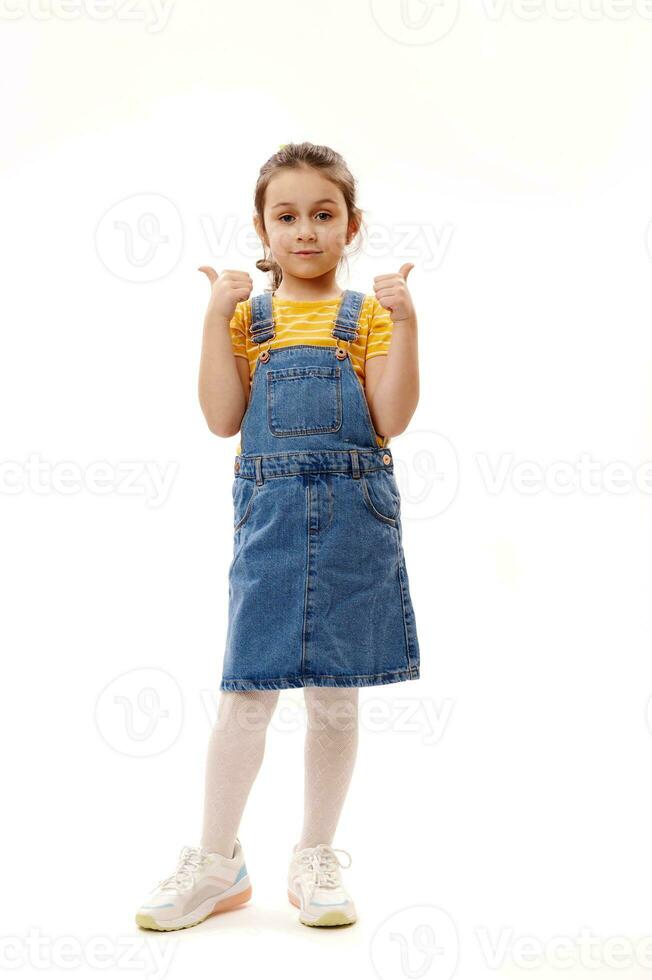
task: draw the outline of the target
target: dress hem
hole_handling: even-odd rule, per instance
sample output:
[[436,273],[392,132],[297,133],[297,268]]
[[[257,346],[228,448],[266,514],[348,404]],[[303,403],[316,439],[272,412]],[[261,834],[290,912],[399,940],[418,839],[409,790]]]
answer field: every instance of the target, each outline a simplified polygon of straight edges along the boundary
[[360,687],[381,685],[420,678],[420,666],[416,665],[409,669],[372,675],[309,675],[262,679],[232,678],[228,679],[222,678],[220,685],[220,690],[228,691],[249,690],[275,690],[313,686],[344,687]]

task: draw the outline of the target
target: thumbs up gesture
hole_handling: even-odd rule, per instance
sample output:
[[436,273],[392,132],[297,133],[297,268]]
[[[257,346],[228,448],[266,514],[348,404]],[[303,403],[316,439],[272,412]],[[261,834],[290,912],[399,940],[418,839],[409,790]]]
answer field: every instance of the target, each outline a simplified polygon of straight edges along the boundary
[[253,288],[253,281],[247,272],[228,269],[219,274],[211,266],[203,266],[198,269],[207,276],[211,287],[211,292],[207,312],[208,317],[218,316],[230,320],[235,312],[236,305],[240,302],[248,299]]
[[374,292],[379,303],[390,311],[390,315],[394,324],[411,319],[416,319],[416,314],[407,285],[407,276],[415,264],[409,262],[402,265],[398,273],[391,273],[374,277]]

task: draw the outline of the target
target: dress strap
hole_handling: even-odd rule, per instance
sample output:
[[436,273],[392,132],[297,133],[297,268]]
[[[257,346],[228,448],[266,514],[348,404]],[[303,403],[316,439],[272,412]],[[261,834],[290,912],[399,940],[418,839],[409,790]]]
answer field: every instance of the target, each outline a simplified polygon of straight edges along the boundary
[[258,344],[262,343],[273,338],[275,334],[275,328],[273,319],[272,304],[272,295],[269,291],[251,297],[251,316],[250,333],[252,341]]
[[360,314],[365,297],[364,292],[347,289],[343,294],[331,335],[342,340],[353,342],[357,339]]

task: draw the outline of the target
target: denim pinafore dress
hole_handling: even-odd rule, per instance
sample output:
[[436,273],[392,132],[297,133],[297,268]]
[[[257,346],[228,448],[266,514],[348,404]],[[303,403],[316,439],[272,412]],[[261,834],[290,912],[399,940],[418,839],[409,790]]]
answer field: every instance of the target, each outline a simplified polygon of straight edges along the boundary
[[221,690],[276,689],[311,686],[361,687],[419,678],[421,659],[402,543],[401,502],[390,449],[379,447],[362,385],[353,366],[348,345],[356,339],[364,292],[345,290],[334,322],[332,347],[303,344],[271,349],[275,332],[271,292],[252,296],[251,339],[261,347],[241,428],[239,454],[235,457],[233,486],[234,542],[229,572],[228,625]]

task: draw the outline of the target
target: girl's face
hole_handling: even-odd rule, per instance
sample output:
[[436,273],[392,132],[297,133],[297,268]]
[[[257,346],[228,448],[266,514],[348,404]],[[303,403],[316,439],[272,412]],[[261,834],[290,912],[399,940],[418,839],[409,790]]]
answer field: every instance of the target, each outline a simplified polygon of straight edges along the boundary
[[307,279],[322,276],[337,265],[345,248],[357,230],[349,222],[344,196],[338,187],[310,166],[297,169],[283,169],[272,177],[266,189],[264,211],[264,228],[255,215],[254,221],[259,237],[271,250],[272,256],[286,275]]

